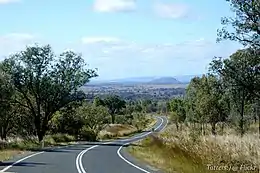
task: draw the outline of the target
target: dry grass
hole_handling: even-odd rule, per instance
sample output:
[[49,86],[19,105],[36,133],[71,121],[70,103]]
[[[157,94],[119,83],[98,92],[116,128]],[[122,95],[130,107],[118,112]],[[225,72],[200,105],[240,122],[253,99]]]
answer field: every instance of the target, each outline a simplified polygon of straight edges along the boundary
[[104,138],[109,138],[120,137],[128,135],[133,133],[137,131],[138,130],[134,127],[129,125],[115,124],[111,124],[109,125],[105,128],[105,129],[100,132],[99,137],[99,138],[103,139]]
[[[28,153],[31,151],[35,151],[41,149],[41,145],[38,141],[36,137],[29,137],[25,139],[24,139],[17,137],[15,138],[9,138],[6,140],[0,140],[0,161],[8,160],[13,158],[15,156],[23,154]],[[45,136],[44,143],[45,147],[61,146],[71,144],[74,139],[72,136],[65,134],[58,134],[54,135],[49,135]]]
[[[224,166],[231,166],[233,167],[247,164],[247,169],[249,165],[254,166],[259,168],[260,162],[259,155],[260,157],[260,142],[258,134],[247,134],[242,138],[234,134],[227,134],[214,136],[210,135],[201,136],[197,134],[191,129],[187,127],[177,133],[175,126],[170,125],[166,128],[165,132],[158,136],[152,136],[141,143],[146,147],[130,147],[129,151],[138,158],[143,158],[143,160],[153,165],[155,165],[166,172],[170,173],[179,172],[187,173],[230,172],[235,172],[233,171],[214,171],[207,169],[209,164],[217,166],[221,165]],[[258,172],[257,168],[253,171],[239,171],[242,172]],[[232,132],[229,128],[227,131]]]
[[[123,124],[110,124],[103,130],[99,133],[99,138],[102,139],[106,139],[121,138],[128,137],[135,134],[139,132],[137,128],[131,125]],[[146,126],[143,130],[147,130],[154,126],[157,121],[155,118],[150,118],[149,116],[148,120],[148,122]],[[148,116],[150,115],[146,115]]]
[[[137,128],[131,125],[125,124],[110,124],[106,126],[104,130],[100,131],[99,136],[98,136],[100,140],[107,139],[122,138],[129,137],[135,134],[140,132]],[[154,126],[155,125],[157,121],[156,119],[151,117],[153,115],[147,114],[148,120],[147,119],[147,124],[143,129],[143,130],[147,130]]]
[[13,156],[15,156],[27,153],[29,151],[14,150],[0,150],[0,161],[8,160],[13,158]]

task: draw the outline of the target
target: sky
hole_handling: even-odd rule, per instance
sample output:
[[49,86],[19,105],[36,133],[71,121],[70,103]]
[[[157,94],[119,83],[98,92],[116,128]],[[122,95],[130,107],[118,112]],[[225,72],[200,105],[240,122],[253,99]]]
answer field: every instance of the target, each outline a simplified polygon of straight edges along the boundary
[[227,57],[241,47],[237,43],[226,42],[216,43],[217,33],[217,29],[221,27],[221,17],[232,15],[228,3],[224,0],[119,0],[79,0],[75,1],[69,0],[0,0],[0,60],[2,60],[11,53],[22,50],[28,45],[36,43],[43,45],[50,44],[53,48],[56,54],[58,54],[67,49],[71,49],[78,53],[82,53],[84,60],[89,64],[88,68],[98,68],[99,79],[111,79],[132,77],[155,76],[168,76],[201,74],[206,72],[210,61],[216,56],[220,56]]

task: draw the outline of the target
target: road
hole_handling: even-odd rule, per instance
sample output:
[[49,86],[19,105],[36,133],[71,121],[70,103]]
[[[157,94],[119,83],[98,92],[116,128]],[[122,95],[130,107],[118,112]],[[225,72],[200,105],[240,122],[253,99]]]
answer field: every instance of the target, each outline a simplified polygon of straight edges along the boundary
[[[144,138],[151,133],[151,131],[147,131],[139,134],[127,139],[118,140],[102,143],[101,142],[93,143],[88,142],[88,143],[66,146],[61,148],[51,149],[25,156],[22,158],[17,158],[11,161],[3,162],[0,166],[0,172],[13,173],[145,173],[158,173],[158,171],[144,164],[138,162],[133,158],[126,152],[124,151],[124,147],[126,147],[132,143],[139,140]],[[158,120],[154,127],[155,127],[155,131],[160,131],[164,129],[167,125],[167,121],[166,117],[157,117]]]

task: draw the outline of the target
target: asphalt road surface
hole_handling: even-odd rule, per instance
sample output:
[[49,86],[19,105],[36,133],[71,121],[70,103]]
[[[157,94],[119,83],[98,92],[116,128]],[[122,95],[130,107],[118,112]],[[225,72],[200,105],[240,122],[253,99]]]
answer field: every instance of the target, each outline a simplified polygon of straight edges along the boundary
[[[51,149],[40,152],[35,153],[31,153],[31,155],[24,156],[13,160],[0,163],[0,172],[13,173],[145,173],[158,173],[159,171],[147,165],[138,162],[133,158],[126,152],[125,153],[124,148],[130,145],[134,145],[133,142],[140,140],[144,138],[153,132],[147,131],[134,136],[130,138],[101,143],[101,142],[96,143],[92,143],[88,142],[80,144],[67,146],[61,148]],[[167,126],[167,121],[166,117],[157,117],[158,121],[154,127],[156,132],[163,130]]]

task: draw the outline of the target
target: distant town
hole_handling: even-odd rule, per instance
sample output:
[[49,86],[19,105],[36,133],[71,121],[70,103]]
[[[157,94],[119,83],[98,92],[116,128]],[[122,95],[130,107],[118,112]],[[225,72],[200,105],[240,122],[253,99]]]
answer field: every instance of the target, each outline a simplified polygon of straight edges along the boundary
[[102,81],[91,81],[81,88],[87,95],[89,99],[93,99],[95,96],[104,97],[110,94],[115,94],[126,100],[134,100],[145,99],[162,101],[170,99],[176,97],[182,97],[185,93],[185,89],[188,84],[192,78],[196,76],[201,76],[199,75],[185,75],[187,76],[169,77],[149,77],[131,78],[121,79]]

